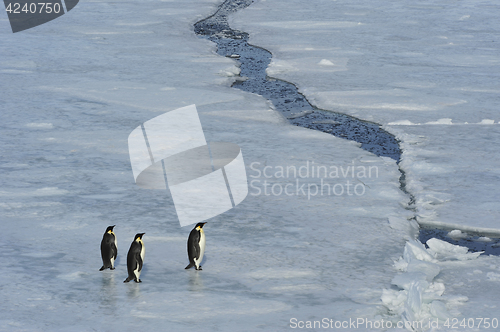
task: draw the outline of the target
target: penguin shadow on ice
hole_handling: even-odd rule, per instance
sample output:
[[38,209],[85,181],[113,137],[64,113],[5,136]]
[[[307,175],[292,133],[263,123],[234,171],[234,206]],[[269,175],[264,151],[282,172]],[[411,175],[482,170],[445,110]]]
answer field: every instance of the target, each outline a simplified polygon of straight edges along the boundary
[[132,283],[128,286],[126,287],[127,291],[126,290],[127,296],[130,300],[131,299],[139,298],[141,295],[141,288],[140,284],[136,283]]
[[116,285],[115,278],[115,274],[113,273],[104,273],[106,274],[102,274],[101,285],[101,286],[103,290],[114,289],[114,288]]
[[[102,275],[100,297],[101,307],[105,310],[116,308],[117,298],[116,288],[115,273],[104,273]],[[109,314],[114,314],[114,312],[109,312]]]
[[189,276],[189,281],[188,286],[190,291],[200,291],[204,289],[203,279],[200,273],[190,273]]

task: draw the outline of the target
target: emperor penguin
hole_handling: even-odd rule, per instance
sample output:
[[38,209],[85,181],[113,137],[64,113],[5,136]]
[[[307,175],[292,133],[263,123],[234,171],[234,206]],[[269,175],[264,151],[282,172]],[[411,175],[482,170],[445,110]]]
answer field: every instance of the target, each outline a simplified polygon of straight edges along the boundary
[[103,236],[101,243],[101,254],[103,265],[100,269],[100,271],[109,268],[113,271],[115,269],[114,265],[117,255],[117,245],[116,236],[113,231],[114,225],[107,228]]
[[133,280],[138,283],[143,282],[139,278],[142,270],[145,252],[145,248],[142,240],[142,236],[146,233],[139,233],[136,234],[128,252],[127,258],[127,262],[128,278],[124,281],[125,283]]
[[194,266],[196,270],[202,270],[200,264],[203,259],[205,248],[205,235],[203,229],[204,223],[198,223],[192,231],[190,232],[187,244],[188,257],[190,264],[184,269],[189,269]]

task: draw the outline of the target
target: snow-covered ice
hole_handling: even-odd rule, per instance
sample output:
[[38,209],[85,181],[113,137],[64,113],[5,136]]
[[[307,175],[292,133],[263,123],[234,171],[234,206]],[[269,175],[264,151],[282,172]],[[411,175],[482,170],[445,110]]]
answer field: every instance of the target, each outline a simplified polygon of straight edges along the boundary
[[[500,229],[500,203],[489,204],[486,209],[478,205],[500,197],[498,189],[498,157],[495,147],[500,129],[500,87],[498,79],[500,72],[500,47],[498,43],[500,28],[491,13],[500,7],[494,1],[464,1],[459,4],[436,4],[428,2],[413,4],[372,2],[326,1],[317,0],[306,6],[300,1],[261,1],[234,15],[231,22],[234,27],[250,33],[250,43],[266,48],[273,53],[273,60],[267,71],[269,75],[293,82],[314,105],[329,110],[342,112],[381,124],[403,142],[402,169],[408,173],[410,181],[418,181],[424,176],[423,187],[410,192],[417,197],[417,209],[423,212],[442,208],[420,205],[432,190],[442,196],[451,195],[447,204],[453,204],[452,213],[443,213],[433,220],[421,220],[427,224],[462,226],[466,229],[483,228]],[[323,64],[326,59],[336,66],[330,71],[324,66],[317,66],[318,70],[311,69],[311,64]],[[423,159],[428,168],[424,170],[414,158]],[[471,189],[475,194],[460,195],[457,191]],[[482,178],[467,174],[471,169]],[[428,155],[428,147],[434,152],[432,157]],[[462,168],[464,172],[456,172],[454,168]]]
[[[0,22],[0,105],[2,121],[0,194],[1,330],[86,331],[162,330],[289,331],[291,318],[309,322],[326,318],[341,321],[359,318],[393,320],[456,317],[498,317],[499,257],[488,256],[472,257],[461,249],[432,242],[429,250],[413,238],[416,232],[412,211],[405,209],[408,198],[399,188],[399,169],[391,158],[379,158],[359,148],[359,144],[290,125],[260,97],[229,88],[239,71],[231,59],[217,56],[214,44],[193,34],[193,23],[215,12],[217,1],[119,2],[84,1],[63,17],[25,32],[12,34],[4,16]],[[495,146],[498,122],[497,44],[486,42],[498,36],[498,25],[488,25],[494,2],[408,5],[377,2],[312,1],[305,11],[303,1],[258,1],[232,18],[231,25],[251,33],[251,42],[271,50],[275,57],[267,72],[297,84],[313,103],[386,125],[403,141],[403,167],[416,202],[418,221],[495,229],[497,167]],[[195,103],[208,141],[234,142],[242,148],[251,187],[249,195],[240,205],[206,224],[207,247],[202,272],[183,270],[187,263],[186,242],[190,227],[180,228],[168,192],[139,189],[134,183],[127,148],[127,136],[138,125],[162,113]],[[146,255],[141,284],[122,284],[126,276],[126,251],[136,232],[145,232]],[[99,242],[106,227],[115,224],[119,250],[115,271],[100,272]],[[313,164],[317,167],[357,170],[337,176],[280,176],[279,167],[306,167]],[[467,126],[442,125],[392,126],[388,123],[404,120],[418,125],[447,118]],[[320,194],[324,183],[344,189],[342,194]],[[483,162],[471,178],[468,174],[477,159]],[[369,176],[357,172],[372,167],[378,171]],[[490,186],[486,189],[470,186],[477,183]],[[456,74],[457,67],[470,72]],[[477,49],[471,56],[463,50]]]
[[[324,109],[342,112],[383,125],[400,140],[403,154],[400,166],[406,175],[406,188],[415,198],[416,219],[422,225],[459,231],[478,232],[487,236],[499,237],[500,220],[498,152],[500,111],[499,101],[500,27],[492,12],[500,8],[494,1],[465,1],[458,3],[439,3],[421,2],[417,4],[390,2],[315,1],[307,4],[293,1],[260,1],[233,16],[230,23],[233,27],[250,33],[250,43],[263,47],[273,53],[273,61],[266,72],[271,76],[293,82],[311,103]],[[407,317],[442,316],[444,304],[456,318],[461,310],[463,317],[498,317],[498,309],[489,305],[489,297],[477,289],[498,288],[490,282],[496,278],[480,278],[462,288],[448,289],[444,294],[455,294],[460,300],[446,296],[428,307],[416,305],[420,293],[426,289],[416,276],[405,278],[414,283],[413,292],[397,298],[410,302],[399,302],[397,309],[387,306],[391,310]],[[497,257],[467,256],[472,261],[456,262],[452,269],[446,255],[433,258],[439,266],[446,265],[429,285],[438,281],[452,287],[469,266],[482,265],[487,269],[495,268]],[[317,66],[325,59],[331,61],[335,66]],[[458,311],[452,307],[458,304],[463,307]],[[413,309],[404,315],[404,307]],[[395,268],[402,264],[396,260]]]
[[[173,330],[289,330],[289,319],[371,317],[383,309],[378,298],[393,276],[389,272],[403,245],[405,232],[389,227],[386,214],[403,215],[405,197],[399,190],[397,167],[393,162],[360,150],[357,144],[317,132],[290,126],[262,98],[229,88],[232,79],[218,74],[235,64],[215,54],[213,44],[194,35],[191,24],[214,11],[214,2],[135,2],[121,3],[84,2],[62,18],[19,34],[2,31],[2,69],[8,70],[26,63],[31,73],[2,74],[2,159],[1,194],[2,294],[0,329],[7,330],[162,330],[166,327]],[[241,146],[248,167],[247,172],[254,186],[246,200],[236,208],[206,224],[207,246],[203,272],[185,271],[188,228],[180,228],[168,192],[143,190],[134,185],[126,140],[132,129],[154,116],[195,102],[208,141],[232,141]],[[309,162],[321,166],[378,168],[377,176],[328,178],[328,184],[361,188],[365,193],[336,195],[319,195],[301,189],[320,185],[322,178],[287,178],[258,176],[256,171],[268,166],[304,166]],[[145,232],[144,241],[147,250],[141,285],[123,284],[126,274],[124,255],[136,232]],[[119,250],[115,271],[100,272],[99,243],[106,226],[115,224]],[[301,188],[294,196],[254,194],[267,180],[275,190],[299,180]]]

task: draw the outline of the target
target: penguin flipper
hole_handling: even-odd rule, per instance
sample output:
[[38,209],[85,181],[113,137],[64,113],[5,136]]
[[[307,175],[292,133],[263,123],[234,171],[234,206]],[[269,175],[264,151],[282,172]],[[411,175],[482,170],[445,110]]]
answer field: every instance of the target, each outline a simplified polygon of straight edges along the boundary
[[112,242],[111,247],[111,255],[114,259],[115,260],[116,260],[117,254],[117,248],[114,242],[113,244]]
[[143,263],[143,261],[141,257],[140,252],[138,253],[136,253],[136,258],[138,266],[138,270],[139,272],[142,271]]
[[188,242],[188,255],[190,259],[199,259],[200,255],[200,251],[199,242],[200,237],[199,232],[195,231],[190,234],[190,238]]
[[201,251],[199,243],[200,239],[200,234],[198,231],[195,238],[196,240],[193,245],[195,250],[194,253],[195,253],[194,258],[199,259],[201,254]]

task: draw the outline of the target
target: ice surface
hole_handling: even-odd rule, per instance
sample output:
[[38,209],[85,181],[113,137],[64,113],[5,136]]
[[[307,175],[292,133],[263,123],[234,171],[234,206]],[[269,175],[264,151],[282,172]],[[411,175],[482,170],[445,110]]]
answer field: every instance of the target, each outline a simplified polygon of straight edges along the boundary
[[[178,331],[286,331],[293,316],[300,320],[390,317],[394,320],[428,317],[498,317],[499,259],[490,255],[466,261],[441,260],[414,239],[413,212],[404,208],[408,199],[399,189],[399,172],[393,160],[375,157],[352,142],[289,125],[260,97],[229,88],[237,71],[232,60],[215,55],[213,44],[194,35],[192,24],[214,12],[216,0],[156,2],[135,1],[117,4],[99,1],[82,2],[69,15],[22,33],[12,34],[5,19],[0,26],[0,106],[2,119],[1,146],[0,247],[2,283],[0,330],[97,331],[173,330]],[[406,119],[421,124],[449,117],[453,124],[498,120],[497,44],[486,42],[497,34],[497,25],[488,26],[488,12],[496,10],[494,2],[442,4],[443,8],[408,6],[378,2],[314,1],[306,11],[302,1],[257,1],[234,20],[249,27],[253,43],[269,48],[276,56],[274,75],[293,81],[320,106],[332,107],[385,124]],[[136,126],[164,112],[196,103],[207,140],[235,142],[243,148],[249,179],[261,190],[295,183],[296,178],[258,176],[252,167],[304,166],[313,160],[317,166],[378,167],[377,178],[326,178],[330,185],[364,184],[364,195],[325,195],[297,192],[293,196],[251,193],[239,206],[206,224],[207,246],[203,272],[185,271],[187,228],[180,228],[168,192],[142,190],[134,184],[127,148],[127,137]],[[490,227],[497,214],[495,177],[497,124],[460,126],[451,125],[405,126],[404,132],[391,129],[402,139],[406,156],[407,179],[416,196],[419,221],[440,222],[446,216],[460,226],[466,220],[489,220],[479,227]],[[146,232],[144,240],[147,250],[141,284],[122,284],[126,276],[125,253],[135,233]],[[99,244],[106,226],[114,225],[120,247],[115,270],[100,272]],[[322,180],[313,176],[298,183],[313,190]],[[469,192],[473,183],[487,184],[491,199],[485,200],[484,189]],[[464,177],[476,159],[484,161],[472,178]],[[390,283],[399,272],[402,277],[401,290]],[[463,48],[477,52],[472,56],[461,56]],[[463,173],[455,179],[448,165]],[[318,65],[324,59],[334,65]],[[468,23],[466,34],[459,30]]]
[[[500,205],[489,201],[498,196],[498,155],[494,147],[498,141],[500,96],[498,77],[500,70],[500,46],[492,41],[500,35],[500,27],[490,14],[490,10],[499,6],[492,1],[481,2],[465,1],[459,5],[445,4],[435,7],[427,3],[421,6],[405,5],[397,3],[375,5],[373,1],[364,1],[354,4],[347,1],[314,1],[305,12],[302,1],[261,1],[236,14],[232,19],[232,25],[250,33],[250,42],[265,48],[273,53],[273,60],[268,69],[268,75],[294,82],[314,105],[329,110],[338,111],[382,124],[402,141],[403,155],[402,168],[409,174],[410,190],[417,198],[418,221],[425,225],[454,226],[463,230],[499,231]],[[313,70],[309,63],[319,64],[326,59],[334,63],[333,68],[342,70],[329,71],[325,65],[320,72]],[[459,193],[465,188],[471,190],[466,194]],[[306,31],[297,27],[307,26]],[[441,209],[449,206],[446,212]]]
[[[260,1],[235,15],[229,23],[234,27],[250,33],[250,43],[263,47],[273,53],[273,60],[268,69],[268,75],[293,82],[313,104],[324,109],[343,112],[364,119],[380,123],[400,140],[403,153],[400,165],[406,175],[406,188],[414,197],[417,222],[428,227],[438,226],[451,231],[477,233],[487,237],[500,237],[499,170],[498,150],[500,113],[498,76],[500,61],[499,44],[494,42],[500,34],[500,26],[490,11],[500,9],[494,1],[450,3],[428,3],[411,4],[365,1],[315,1],[307,5],[297,0],[285,1]],[[416,284],[422,278],[432,276],[436,272],[419,265],[423,273],[396,277],[396,282],[408,289],[399,290],[385,289],[381,300],[391,313],[407,319],[422,317],[451,317],[498,316],[499,308],[492,302],[499,286],[494,283],[499,263],[497,257],[480,257],[463,261],[459,259],[474,258],[478,255],[460,254],[440,248],[438,254],[410,241],[405,247],[405,258],[396,261],[395,269],[406,272],[410,257],[439,265],[440,272],[429,285],[446,285],[445,295],[417,308],[423,284]],[[392,228],[405,229],[397,215],[387,219]],[[317,72],[311,64],[318,64],[326,58],[335,66],[319,66],[324,70]],[[467,275],[472,267],[490,273]],[[323,23],[330,20],[329,28]]]
[[456,230],[475,232],[479,232],[486,236],[490,235],[498,237],[500,233],[500,206],[497,199],[500,195],[500,188],[498,184],[500,173],[500,157],[494,144],[500,137],[500,129],[495,125],[479,125],[438,125],[438,129],[433,126],[406,126],[401,130],[402,126],[397,126],[398,136],[402,141],[403,153],[401,164],[407,175],[407,188],[416,198],[418,222],[423,225],[437,225],[451,231]]
[[[394,162],[359,149],[358,144],[287,124],[261,97],[229,88],[234,79],[218,74],[234,67],[233,60],[215,55],[213,44],[194,35],[192,24],[214,12],[215,1],[135,2],[122,3],[84,2],[62,19],[13,35],[6,24],[1,26],[0,105],[2,117],[0,179],[2,301],[0,305],[0,330],[95,331],[169,330],[176,331],[288,331],[291,317],[301,320],[329,318],[337,320],[382,315],[386,310],[379,301],[384,288],[388,288],[395,273],[392,264],[400,255],[408,232],[397,223],[411,215],[403,206],[407,198],[399,189],[399,172]],[[128,153],[127,137],[137,126],[165,112],[195,103],[207,141],[233,142],[242,147],[249,179],[255,181],[247,198],[235,208],[209,221],[205,228],[207,247],[202,271],[183,270],[187,264],[186,241],[191,228],[180,228],[169,191],[144,190],[135,185]],[[362,168],[375,167],[378,171],[369,177],[344,176],[328,178],[312,177],[301,178],[257,175],[256,169],[292,166],[299,168],[314,162],[316,166]],[[126,252],[136,232],[145,232],[146,257],[140,284],[126,284]],[[106,227],[114,224],[119,248],[115,271],[97,271],[101,265],[99,245]],[[270,190],[297,183],[300,189],[292,195],[256,194],[256,188]],[[342,195],[315,193],[323,181],[346,189]],[[321,72],[320,59],[309,63]],[[388,224],[388,215],[397,218]]]
[[452,238],[457,239],[465,238],[467,235],[459,230],[454,230],[450,232],[449,231],[448,236]]
[[[426,249],[419,241],[411,240],[406,243],[404,254],[394,265],[396,269],[402,272],[394,277],[391,282],[400,290],[390,289],[384,289],[381,299],[383,303],[392,315],[399,316],[409,322],[434,320],[439,319],[443,324],[447,319],[456,318],[461,307],[470,299],[466,296],[449,296],[453,293],[446,288],[450,286],[457,287],[455,279],[461,279],[454,273],[462,268],[462,273],[469,266],[463,263],[450,265],[450,262],[464,261],[473,262],[476,267],[479,263],[483,266],[489,265],[488,259],[479,259],[478,256],[482,253],[469,253],[467,248],[458,246],[436,239],[430,239],[426,244],[430,247]],[[463,279],[469,284],[468,288],[484,288],[486,279],[472,281],[466,277],[484,274],[481,270],[475,270]],[[498,275],[494,272],[489,272],[486,276],[488,281],[498,281]],[[414,329],[421,331],[427,330],[429,326],[425,327]],[[455,269],[451,274],[446,273],[451,267]],[[442,323],[439,328],[446,330]],[[444,283],[442,278],[446,278],[448,282]],[[489,299],[484,299],[485,303],[489,303]],[[457,284],[464,286],[465,282]],[[453,283],[449,282],[451,276]],[[490,269],[495,267],[490,265]]]
[[[335,107],[353,115],[362,114],[370,120],[386,123],[403,114],[409,114],[409,121],[431,117],[463,117],[464,121],[479,122],[484,111],[497,118],[495,96],[498,96],[498,83],[495,79],[498,68],[498,45],[491,45],[498,31],[498,26],[489,12],[498,5],[490,0],[479,4],[472,1],[463,2],[459,6],[444,4],[438,8],[427,6],[419,7],[396,3],[378,5],[368,1],[354,4],[347,1],[336,1],[334,5],[328,1],[316,1],[310,5],[310,10],[302,10],[300,1],[270,2],[262,1],[237,14],[234,22],[238,28],[251,33],[251,42],[272,51],[276,61],[287,61],[291,63],[304,63],[305,59],[316,58],[316,64],[323,59],[328,59],[337,65],[337,59],[346,59],[345,71],[313,73],[296,66],[294,71],[283,73],[279,77],[295,82],[318,106],[328,108]],[[297,22],[309,28],[305,31],[297,28]],[[461,20],[463,12],[468,12],[469,19]],[[377,100],[381,107],[373,108],[373,102]],[[329,19],[329,29],[322,23]],[[360,107],[366,106],[370,110],[363,111]],[[374,100],[368,103],[370,94]],[[452,116],[443,116],[445,112]]]
[[427,241],[426,243],[433,252],[443,260],[455,259],[456,260],[464,260],[475,259],[483,252],[468,253],[468,248],[455,245],[449,243],[435,238],[434,238]]

